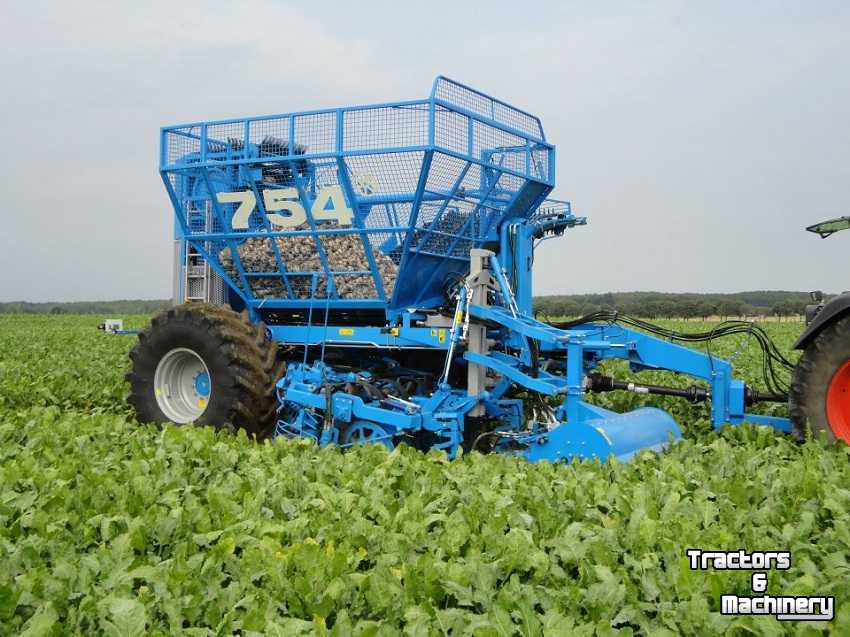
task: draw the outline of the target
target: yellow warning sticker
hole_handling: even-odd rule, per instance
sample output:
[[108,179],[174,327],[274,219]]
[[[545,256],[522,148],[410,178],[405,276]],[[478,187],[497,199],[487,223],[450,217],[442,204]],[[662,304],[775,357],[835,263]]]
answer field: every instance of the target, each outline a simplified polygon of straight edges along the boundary
[[440,329],[439,332],[439,342],[443,343],[446,339],[446,330],[444,329]]
[[390,334],[393,336],[398,336],[400,331],[399,328],[395,327],[390,329]]
[[207,403],[207,402],[205,399],[199,399],[198,403],[198,407],[204,409]]
[[338,332],[340,336],[353,336],[354,334],[354,329],[350,328],[340,328]]

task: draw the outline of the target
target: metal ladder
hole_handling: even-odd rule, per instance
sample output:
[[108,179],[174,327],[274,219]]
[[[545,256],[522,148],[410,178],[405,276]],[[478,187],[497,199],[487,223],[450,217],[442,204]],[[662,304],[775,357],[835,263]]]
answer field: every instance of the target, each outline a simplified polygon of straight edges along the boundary
[[188,302],[199,301],[204,302],[208,300],[210,270],[208,265],[201,255],[197,253],[191,245],[187,243],[185,247],[184,272],[184,301]]
[[[215,304],[224,304],[226,292],[224,282],[219,275],[215,273],[200,253],[190,244],[184,240],[183,253],[184,257],[182,266],[183,270],[183,302],[203,302]],[[189,212],[190,216],[189,224],[194,220],[190,217],[193,213],[199,216],[203,215],[204,232],[212,232],[212,212],[209,201],[203,201],[207,210],[203,211],[198,210]]]

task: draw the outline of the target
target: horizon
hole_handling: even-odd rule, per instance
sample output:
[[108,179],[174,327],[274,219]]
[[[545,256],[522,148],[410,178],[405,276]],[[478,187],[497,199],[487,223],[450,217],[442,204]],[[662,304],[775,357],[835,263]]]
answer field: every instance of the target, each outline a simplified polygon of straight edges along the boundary
[[[829,297],[836,296],[844,292],[830,292],[822,290],[798,290],[772,289],[760,289],[758,290],[744,290],[732,292],[710,292],[677,291],[671,292],[655,290],[629,290],[621,291],[607,290],[603,292],[586,292],[542,294],[534,294],[533,298],[584,296],[601,296],[611,294],[617,295],[636,294],[683,295],[716,296],[734,296],[748,294],[770,293],[775,294],[794,294],[807,295],[815,291],[819,291]],[[171,297],[154,297],[152,298],[123,298],[101,299],[67,300],[56,300],[36,301],[22,300],[0,301],[0,306],[19,304],[41,305],[62,304],[112,303],[133,302],[145,303],[158,302],[168,303],[172,301]]]

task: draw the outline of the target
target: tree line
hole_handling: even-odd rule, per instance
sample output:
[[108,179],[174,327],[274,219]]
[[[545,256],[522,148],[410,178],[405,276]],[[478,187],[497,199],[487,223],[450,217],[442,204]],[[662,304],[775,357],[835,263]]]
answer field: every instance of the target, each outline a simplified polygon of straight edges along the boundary
[[170,305],[171,300],[116,300],[114,301],[55,302],[41,302],[37,303],[25,302],[6,302],[0,303],[0,314],[93,314],[106,316],[113,315],[142,315],[153,314]]
[[637,292],[541,296],[534,299],[533,308],[535,315],[542,317],[581,317],[602,309],[611,309],[630,315],[646,318],[706,319],[710,317],[730,318],[734,317],[773,316],[782,319],[803,316],[806,305],[812,303],[809,293],[785,291],[755,291],[725,294]]
[[[613,309],[626,314],[647,318],[680,318],[689,319],[717,317],[775,316],[781,318],[802,316],[806,305],[811,303],[809,293],[788,291],[754,291],[726,294],[636,292],[542,296],[534,298],[533,307],[534,314],[543,317],[577,317],[586,315],[601,309]],[[170,305],[171,301],[166,299],[76,302],[12,302],[0,303],[0,313],[67,314],[94,314],[106,317],[112,315],[153,314]]]

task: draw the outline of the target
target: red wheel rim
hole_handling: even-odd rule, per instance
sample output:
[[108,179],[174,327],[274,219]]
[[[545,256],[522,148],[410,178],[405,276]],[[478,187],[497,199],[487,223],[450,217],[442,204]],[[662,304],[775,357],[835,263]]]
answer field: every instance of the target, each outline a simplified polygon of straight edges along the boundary
[[837,370],[830,382],[827,392],[826,409],[829,425],[835,437],[850,444],[850,359]]

